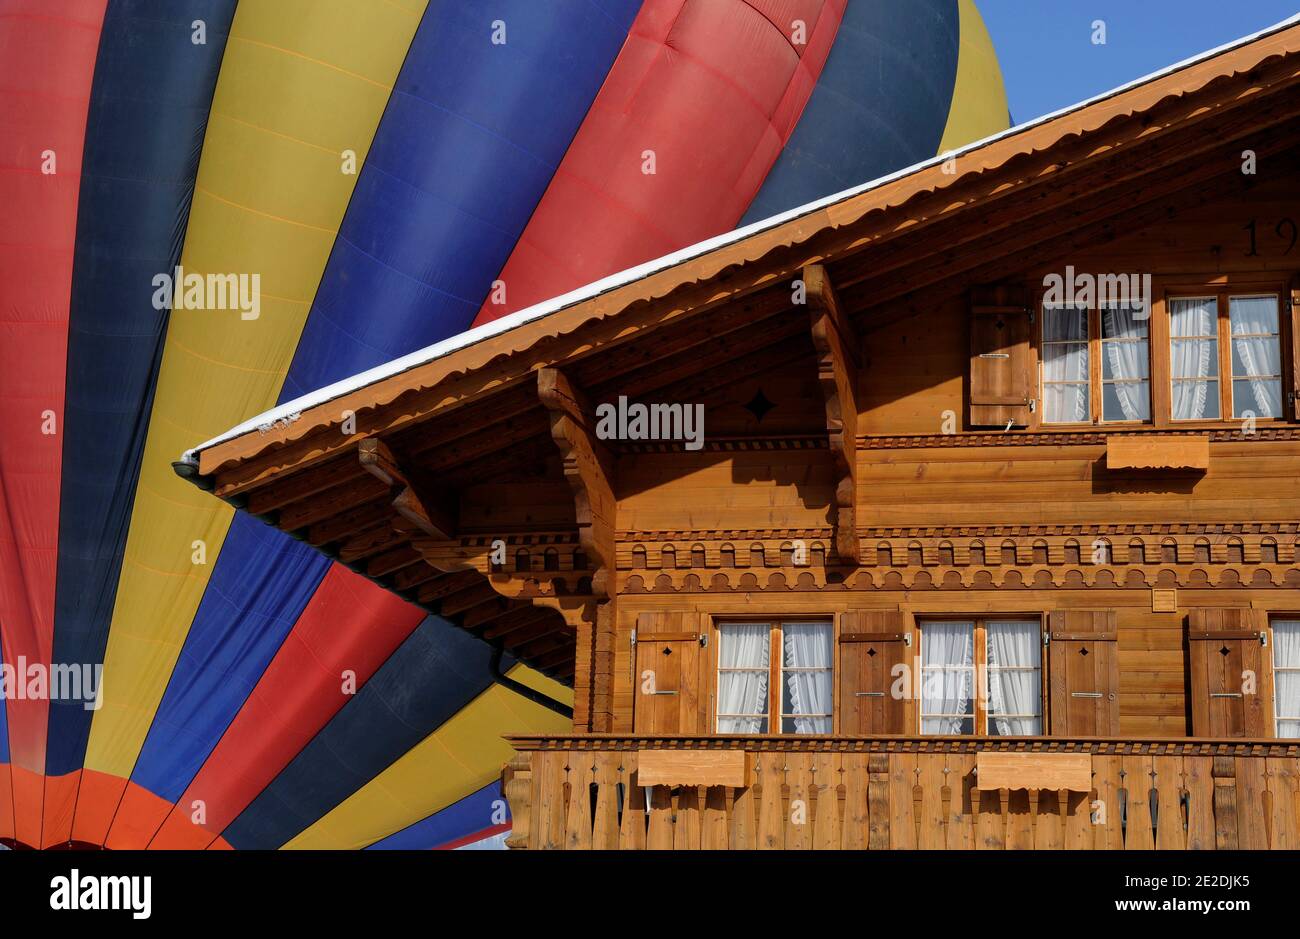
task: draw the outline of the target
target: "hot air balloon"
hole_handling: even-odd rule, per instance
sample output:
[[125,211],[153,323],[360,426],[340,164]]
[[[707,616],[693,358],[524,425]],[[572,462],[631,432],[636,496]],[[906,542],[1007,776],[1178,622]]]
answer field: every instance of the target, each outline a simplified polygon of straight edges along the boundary
[[[509,677],[537,694],[495,680],[494,648],[470,630],[404,602],[347,567],[177,480],[170,465],[187,446],[294,397],[647,260],[849,187],[1006,128],[1008,118],[996,57],[971,0],[495,0],[0,0],[0,198],[8,231],[0,241],[0,644],[7,687],[0,701],[0,841],[10,846],[142,848],[451,847],[493,844],[509,826],[495,779],[510,752],[502,733],[560,733],[567,720],[540,701],[571,698],[565,678],[505,662]],[[191,276],[206,286],[232,275],[256,286],[221,303],[186,290]]]

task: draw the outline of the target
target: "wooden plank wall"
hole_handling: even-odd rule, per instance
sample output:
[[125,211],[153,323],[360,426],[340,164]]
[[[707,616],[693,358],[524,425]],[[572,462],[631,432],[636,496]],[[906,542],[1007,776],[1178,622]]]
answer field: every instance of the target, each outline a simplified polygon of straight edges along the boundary
[[636,750],[545,750],[524,754],[512,765],[507,790],[516,826],[511,846],[535,849],[714,850],[826,849],[1131,850],[1293,849],[1300,845],[1300,758],[1203,755],[1093,754],[1093,791],[976,790],[973,753],[858,753],[774,751],[754,753],[746,787],[639,787]]
[[1300,518],[1300,489],[1292,484],[1300,456],[1300,440],[1256,440],[1210,443],[1210,470],[1204,474],[1114,471],[1105,468],[1105,444],[961,446],[864,450],[859,467],[859,495],[864,527],[884,527],[1137,524],[1288,522]]

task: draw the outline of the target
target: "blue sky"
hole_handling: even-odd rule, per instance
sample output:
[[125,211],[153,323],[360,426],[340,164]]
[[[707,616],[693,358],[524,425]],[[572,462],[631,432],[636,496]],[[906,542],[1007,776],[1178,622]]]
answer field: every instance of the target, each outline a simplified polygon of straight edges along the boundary
[[[1276,23],[1300,12],[1300,0],[976,0],[993,40],[1003,72],[1012,116],[1017,123],[1048,113]],[[1093,45],[1092,21],[1100,19],[1106,22],[1106,45]]]

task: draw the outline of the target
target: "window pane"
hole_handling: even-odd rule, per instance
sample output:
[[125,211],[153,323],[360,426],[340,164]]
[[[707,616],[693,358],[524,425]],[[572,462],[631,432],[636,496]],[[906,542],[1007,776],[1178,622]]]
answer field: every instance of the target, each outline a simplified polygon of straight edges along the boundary
[[989,622],[986,626],[989,698],[989,735],[1036,735],[1042,733],[1041,668],[1041,627],[1037,621],[1012,621],[1008,622]]
[[1279,331],[1278,308],[1277,296],[1272,295],[1263,296],[1231,296],[1229,315],[1232,335],[1277,335]]
[[1280,344],[1277,336],[1267,337],[1234,338],[1232,342],[1233,375],[1238,378],[1257,377],[1271,378],[1280,375]]
[[1150,375],[1148,345],[1145,341],[1135,342],[1112,341],[1103,343],[1102,368],[1103,381],[1120,381],[1132,379],[1149,379]]
[[1103,385],[1103,421],[1119,421],[1130,420],[1135,421],[1150,420],[1150,398],[1149,383],[1144,381],[1131,383],[1107,383]]
[[1173,381],[1172,411],[1174,419],[1182,420],[1195,419],[1218,419],[1220,415],[1219,384],[1215,379],[1207,381]]
[[1071,307],[1062,308],[1045,307],[1043,313],[1043,340],[1048,341],[1087,341],[1087,309]]
[[1234,417],[1246,417],[1248,412],[1261,418],[1281,416],[1281,385],[1279,380],[1254,379],[1233,381]]
[[1088,348],[1086,343],[1049,343],[1044,346],[1043,355],[1043,373],[1045,381],[1054,382],[1063,381],[1068,382],[1075,381],[1086,382],[1089,376],[1088,365]]
[[924,626],[923,641],[923,665],[927,667],[932,666],[973,666],[973,622],[926,622]]
[[831,623],[787,623],[783,627],[782,733],[827,734],[832,733],[832,715],[834,694],[833,677],[833,631]]
[[833,633],[831,623],[783,623],[783,666],[787,668],[830,668],[833,664]]
[[1217,337],[1217,299],[1213,297],[1204,298],[1174,298],[1170,300],[1171,337]]
[[1135,310],[1129,307],[1118,306],[1105,308],[1101,313],[1102,340],[1118,339],[1123,340],[1147,339],[1149,318],[1143,310]]
[[727,734],[760,734],[767,733],[767,717],[735,716],[729,716],[718,714],[718,733]]
[[1300,620],[1276,621],[1272,622],[1273,632],[1273,644],[1275,699],[1275,716],[1277,720],[1277,736],[1293,738],[1300,737]]
[[1171,373],[1173,378],[1209,378],[1218,376],[1218,342],[1213,339],[1173,339],[1171,345]]
[[965,718],[922,718],[922,733],[938,735],[972,735],[974,731],[974,717]]
[[1086,422],[1090,420],[1090,390],[1087,384],[1049,384],[1044,386],[1044,420],[1048,423]]
[[770,650],[770,626],[766,624],[724,624],[719,626],[718,729],[721,733],[766,733],[768,728],[768,693]]

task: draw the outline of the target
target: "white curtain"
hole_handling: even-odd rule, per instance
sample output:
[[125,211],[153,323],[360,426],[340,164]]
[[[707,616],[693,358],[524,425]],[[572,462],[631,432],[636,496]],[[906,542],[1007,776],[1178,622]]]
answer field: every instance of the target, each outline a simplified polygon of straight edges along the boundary
[[1087,311],[1073,308],[1045,308],[1043,340],[1044,409],[1046,422],[1086,422],[1090,420],[1089,389]]
[[[1277,300],[1271,296],[1259,297],[1234,297],[1230,299],[1230,317],[1234,351],[1244,367],[1252,399],[1256,415],[1262,417],[1278,417],[1281,413],[1281,395],[1280,380],[1268,376],[1280,376],[1281,370],[1278,331]],[[1234,386],[1235,416],[1240,416],[1246,410],[1252,409],[1248,403],[1239,400],[1239,396]]]
[[964,723],[972,712],[973,692],[973,624],[969,622],[930,622],[924,624],[922,631],[922,662],[924,674],[922,684],[922,732],[928,734],[952,735],[962,733]]
[[1181,379],[1217,379],[1217,300],[1213,298],[1177,298],[1170,302],[1171,317],[1173,396],[1173,418],[1178,419],[1202,419],[1219,417],[1217,381],[1179,380]]
[[990,622],[987,627],[987,643],[990,731],[999,735],[1035,735],[1041,733],[1041,683],[1040,663],[1041,637],[1039,624],[1035,622]]
[[1300,620],[1273,621],[1275,703],[1276,729],[1277,737],[1300,738]]
[[[784,665],[787,669],[812,669],[812,671],[786,671],[785,676],[789,703],[788,712],[794,716],[795,732],[802,734],[832,734],[833,684],[833,639],[831,623],[812,623],[808,624],[786,624],[783,629]],[[808,715],[829,715],[824,717]]]
[[[1144,341],[1103,341],[1112,379],[1145,379],[1145,362],[1148,344]],[[1103,311],[1103,336],[1107,339],[1135,339],[1145,336],[1145,320],[1138,321],[1133,310],[1117,307]],[[1127,381],[1110,385],[1126,420],[1146,420],[1149,416],[1146,383],[1128,383]]]
[[[730,717],[725,715],[765,715],[768,710],[767,699],[770,655],[769,628],[768,624],[728,624],[720,627],[718,693],[718,733],[763,733],[766,729],[766,717]],[[725,671],[721,669],[748,669],[744,671]]]

